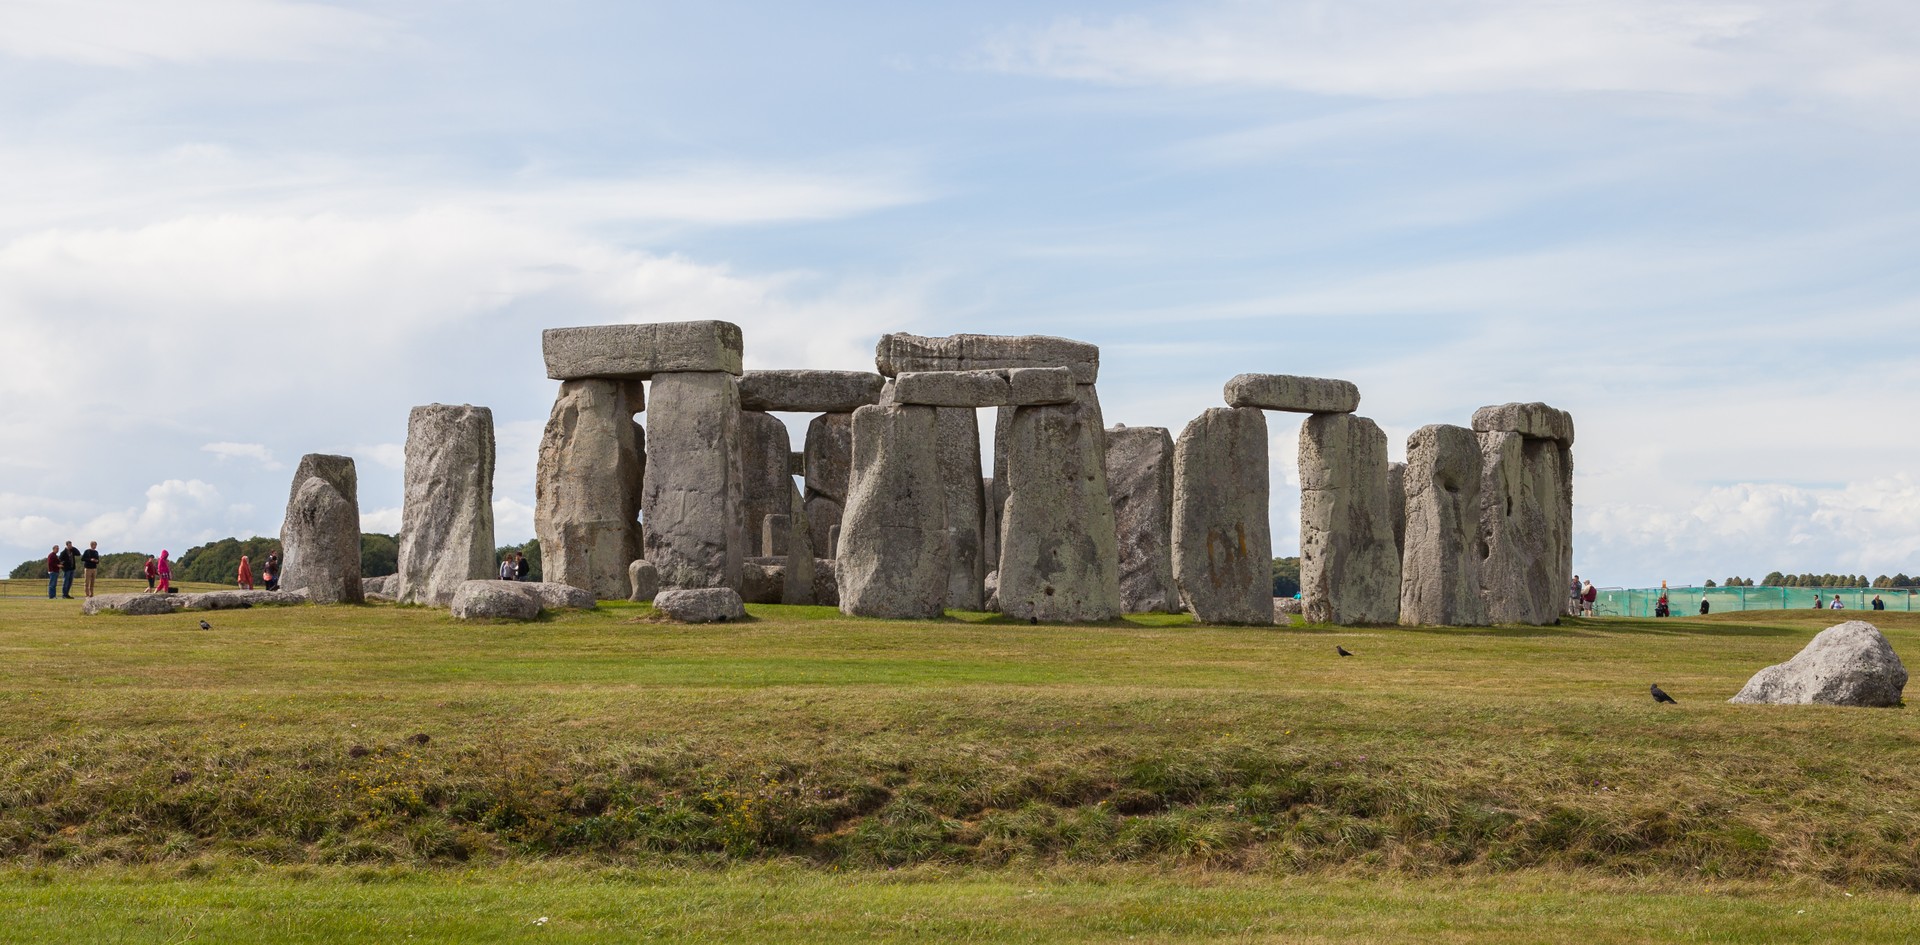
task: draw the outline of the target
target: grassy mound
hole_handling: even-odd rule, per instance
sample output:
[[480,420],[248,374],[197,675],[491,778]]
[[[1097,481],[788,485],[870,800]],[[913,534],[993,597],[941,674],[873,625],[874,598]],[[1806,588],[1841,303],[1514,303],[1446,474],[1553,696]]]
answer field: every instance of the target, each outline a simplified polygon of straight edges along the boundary
[[[1786,659],[1832,619],[1794,612],[1482,630],[1191,628],[1173,617],[1095,627],[1028,627],[975,617],[926,624],[849,620],[826,608],[755,607],[753,622],[692,628],[659,622],[640,604],[524,624],[463,625],[434,610],[394,606],[277,608],[176,617],[79,616],[73,602],[0,600],[0,856],[15,866],[217,862],[423,865],[567,858],[620,867],[786,860],[826,867],[1192,865],[1229,870],[1450,875],[1572,868],[1598,876],[1802,880],[1920,890],[1920,729],[1909,711],[1725,705],[1757,668]],[[1920,615],[1878,614],[1900,651],[1920,653]],[[1682,704],[1655,706],[1645,689],[1656,681]]]

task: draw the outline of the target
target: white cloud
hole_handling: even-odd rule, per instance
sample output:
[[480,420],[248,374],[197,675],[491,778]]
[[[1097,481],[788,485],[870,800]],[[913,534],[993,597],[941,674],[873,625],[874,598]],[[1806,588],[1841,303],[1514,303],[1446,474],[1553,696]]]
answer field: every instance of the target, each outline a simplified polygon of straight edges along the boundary
[[262,444],[251,443],[215,442],[202,445],[201,450],[217,456],[221,461],[242,458],[254,460],[262,468],[268,470],[284,469],[284,465],[276,460],[271,449]]
[[496,545],[519,544],[535,537],[535,510],[533,506],[513,498],[496,496],[493,503],[495,540]]
[[390,470],[404,470],[405,462],[405,444],[395,443],[381,443],[379,444],[364,444],[354,446],[347,452],[358,460],[369,460]]
[[1766,92],[1907,104],[1920,72],[1920,53],[1914,41],[1920,10],[1898,0],[1865,0],[1812,4],[1788,0],[1423,0],[1285,0],[1276,3],[1229,0],[1136,15],[1096,19],[1064,18],[1042,27],[1006,31],[983,51],[988,66],[1009,71],[1121,84],[1266,87],[1332,95],[1395,98],[1482,92],[1639,92],[1729,96]]
[[369,511],[363,510],[360,517],[361,532],[397,535],[401,527],[403,515],[403,510],[397,506]]
[[331,5],[283,0],[99,0],[0,0],[0,54],[29,59],[56,60],[94,66],[132,68],[164,63],[192,63],[219,60],[313,60],[345,51],[375,46],[393,37],[394,24],[384,18]]
[[99,541],[104,551],[136,549],[150,552],[163,548],[179,553],[194,545],[231,536],[244,537],[261,532],[252,505],[230,503],[216,486],[201,480],[169,479],[146,488],[143,504],[99,513],[98,504],[18,495],[0,495],[0,543],[29,548],[67,539],[83,545],[89,541]]

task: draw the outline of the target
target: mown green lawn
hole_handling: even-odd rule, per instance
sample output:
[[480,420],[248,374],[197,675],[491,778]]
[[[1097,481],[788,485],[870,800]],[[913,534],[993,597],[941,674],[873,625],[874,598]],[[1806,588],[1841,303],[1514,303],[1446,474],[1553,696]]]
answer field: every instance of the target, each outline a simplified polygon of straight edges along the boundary
[[[1095,627],[1024,626],[971,615],[931,624],[848,620],[825,608],[756,607],[751,623],[690,627],[658,622],[644,605],[614,605],[528,624],[461,625],[439,611],[391,606],[262,609],[165,617],[79,616],[77,603],[0,599],[0,941],[48,939],[57,927],[99,942],[192,940],[481,941],[541,937],[795,940],[1168,941],[1543,941],[1900,941],[1913,924],[1920,868],[1920,733],[1910,711],[1726,705],[1751,672],[1792,655],[1833,615],[1794,612],[1490,629],[1197,628],[1168,617]],[[1920,615],[1877,615],[1902,653],[1920,653]],[[1655,681],[1682,703],[1657,707],[1645,691]]]

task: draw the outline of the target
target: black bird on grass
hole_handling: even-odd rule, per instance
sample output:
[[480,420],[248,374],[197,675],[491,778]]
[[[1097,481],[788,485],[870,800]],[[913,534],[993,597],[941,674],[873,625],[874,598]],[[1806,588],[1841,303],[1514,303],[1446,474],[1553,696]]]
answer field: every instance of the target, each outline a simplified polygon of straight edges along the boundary
[[1341,646],[1337,644],[1336,649],[1337,654],[1342,657],[1348,657],[1353,655],[1352,653],[1346,650]]
[[1656,703],[1675,704],[1677,705],[1677,701],[1660,688],[1656,683],[1649,686],[1651,694]]
[[204,620],[199,621],[199,627],[203,630],[210,630],[211,626],[209,622],[203,619]]

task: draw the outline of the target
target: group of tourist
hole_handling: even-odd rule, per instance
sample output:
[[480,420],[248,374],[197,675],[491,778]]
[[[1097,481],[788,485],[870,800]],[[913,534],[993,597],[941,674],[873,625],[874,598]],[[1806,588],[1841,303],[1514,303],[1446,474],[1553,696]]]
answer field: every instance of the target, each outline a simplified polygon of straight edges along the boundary
[[[1845,606],[1840,595],[1836,593],[1832,598],[1830,602],[1826,602],[1821,595],[1816,594],[1812,609],[1843,610]],[[1869,603],[1870,609],[1877,611],[1885,611],[1885,604],[1880,595],[1876,594]]]
[[1597,601],[1597,588],[1589,581],[1584,581],[1575,573],[1570,584],[1569,615],[1591,617],[1595,615],[1595,605]]
[[524,554],[519,552],[511,552],[502,559],[499,569],[498,576],[499,580],[508,581],[526,581],[530,575],[531,567]]
[[83,595],[88,598],[94,596],[97,572],[100,555],[97,549],[97,542],[90,542],[88,550],[80,551],[70,539],[63,548],[58,545],[53,546],[46,560],[49,599],[61,598],[72,599],[71,591],[76,569],[83,573]]

